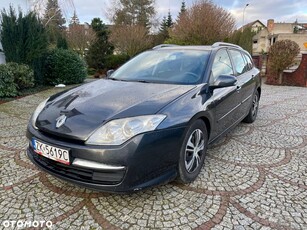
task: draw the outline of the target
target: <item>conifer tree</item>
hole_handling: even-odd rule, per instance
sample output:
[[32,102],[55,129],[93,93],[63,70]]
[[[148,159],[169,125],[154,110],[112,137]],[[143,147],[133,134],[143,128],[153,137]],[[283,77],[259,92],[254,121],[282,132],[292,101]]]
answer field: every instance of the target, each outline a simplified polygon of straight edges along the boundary
[[58,0],[48,0],[47,3],[44,16],[43,21],[48,33],[48,38],[50,43],[55,44],[56,44],[57,41],[59,36],[63,36],[61,34],[64,30],[66,21],[62,14],[61,8],[59,7]]
[[182,1],[181,8],[178,16],[179,20],[181,16],[183,16],[186,11],[186,6],[185,1]]
[[109,32],[106,26],[100,18],[94,18],[92,21],[91,26],[94,31],[95,31],[97,39],[96,40],[90,47],[86,56],[86,60],[89,66],[98,70],[103,69],[105,64],[106,58],[109,55],[113,53],[113,51],[114,47],[109,43]]
[[164,37],[163,38],[164,41],[167,37],[168,39],[168,21],[166,17],[164,16],[160,25],[159,32],[160,36]]
[[143,26],[149,28],[152,26],[152,22],[151,22],[156,13],[154,6],[155,1],[153,0],[144,0],[140,1],[130,0],[119,0],[119,6],[115,6],[115,10],[114,8],[115,13],[113,16],[113,20],[115,25],[138,25]]
[[169,9],[168,16],[166,17],[164,16],[160,25],[158,37],[159,43],[165,43],[163,42],[169,38],[169,30],[173,25],[174,24],[172,18],[170,11]]
[[4,10],[1,11],[1,22],[0,41],[2,44],[4,52],[5,53],[7,62],[12,62],[21,63],[25,64],[32,65],[35,58],[39,57],[45,51],[47,47],[47,42],[45,30],[41,22],[38,17],[34,12],[30,12],[25,15],[21,11],[17,14],[11,5],[8,11]]
[[80,24],[80,22],[75,10],[74,11],[73,17],[72,15],[70,22],[70,25],[76,25]]
[[168,11],[167,24],[168,29],[169,28],[173,26],[173,22],[171,12],[170,14],[170,10]]

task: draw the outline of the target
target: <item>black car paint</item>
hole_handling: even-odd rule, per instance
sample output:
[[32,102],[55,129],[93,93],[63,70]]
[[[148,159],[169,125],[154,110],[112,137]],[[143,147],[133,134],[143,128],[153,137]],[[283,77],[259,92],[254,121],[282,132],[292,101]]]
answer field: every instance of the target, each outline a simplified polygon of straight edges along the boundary
[[[179,96],[196,87],[192,85],[147,84],[136,82],[129,82],[105,80],[102,79],[97,81],[87,84],[66,93],[54,99],[46,105],[45,109],[39,114],[36,124],[39,129],[46,132],[66,138],[84,141],[88,138],[93,131],[110,119],[116,119],[138,115],[145,115],[154,114],[163,107]],[[54,124],[56,119],[62,114],[66,114],[67,118],[67,122],[61,127],[57,129]]]
[[[206,124],[209,134],[209,143],[213,142],[226,133],[246,116],[252,101],[252,96],[257,89],[260,93],[261,80],[258,69],[254,68],[244,75],[238,76],[236,85],[223,88],[211,89],[209,83],[210,70],[213,58],[218,49],[213,49],[201,84],[193,85],[180,85],[128,82],[101,80],[77,88],[50,99],[46,107],[39,116],[36,123],[40,130],[36,130],[29,124],[27,134],[28,139],[36,138],[57,146],[71,149],[72,160],[76,157],[104,163],[126,166],[125,174],[119,183],[108,185],[97,182],[92,182],[53,171],[39,163],[34,157],[41,157],[34,153],[30,143],[28,154],[31,160],[41,168],[56,176],[80,185],[110,192],[123,192],[134,191],[173,180],[177,174],[177,167],[182,140],[187,129],[191,123],[197,119],[202,119]],[[120,146],[88,146],[83,143],[94,130],[109,120],[139,115],[156,114],[166,114],[168,116],[154,131],[138,135]],[[55,129],[55,119],[64,113],[70,116],[63,128]],[[95,103],[95,108],[91,105]]]
[[[34,153],[31,144],[28,150],[28,155],[33,162],[42,169],[47,171],[57,177],[91,188],[112,192],[126,192],[136,190],[161,183],[161,179],[171,180],[176,177],[176,156],[179,149],[178,140],[183,133],[184,127],[173,128],[160,131],[155,131],[139,135],[133,138],[126,143],[120,146],[104,146],[100,147],[96,146],[90,147],[75,143],[70,143],[49,137],[30,127],[28,127],[27,137],[32,139],[33,135],[39,140],[43,139],[46,143],[53,143],[60,147],[68,147],[71,151],[71,160],[79,157],[98,162],[107,162],[112,165],[122,165],[127,166],[124,176],[119,183],[110,184],[102,183],[98,181],[91,181],[86,178],[72,176],[66,171],[61,172],[57,169],[50,170],[51,167],[45,167],[42,163],[51,161]],[[108,171],[96,171],[101,173],[105,173]],[[170,176],[166,179],[164,174]]]

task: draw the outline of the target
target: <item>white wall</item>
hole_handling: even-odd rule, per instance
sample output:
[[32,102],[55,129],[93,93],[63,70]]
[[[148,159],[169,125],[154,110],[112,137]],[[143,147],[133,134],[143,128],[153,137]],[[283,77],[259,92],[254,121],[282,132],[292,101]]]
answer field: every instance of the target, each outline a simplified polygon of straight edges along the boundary
[[[5,58],[5,57],[4,53],[0,51],[0,64],[2,64],[6,63]],[[2,50],[2,45],[0,42],[0,50]]]
[[5,58],[5,56],[3,52],[0,52],[0,64],[2,64],[6,63]]
[[307,51],[307,47],[304,46],[304,43],[307,43],[307,35],[305,34],[279,34],[278,39],[279,40],[284,40],[288,39],[295,42],[299,45],[301,51]]

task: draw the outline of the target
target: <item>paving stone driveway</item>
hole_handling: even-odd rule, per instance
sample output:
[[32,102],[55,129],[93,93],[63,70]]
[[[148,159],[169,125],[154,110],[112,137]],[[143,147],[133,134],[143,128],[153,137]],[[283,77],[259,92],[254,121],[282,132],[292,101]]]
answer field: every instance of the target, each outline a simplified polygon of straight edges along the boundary
[[210,148],[204,167],[198,179],[190,185],[182,185],[173,183],[130,195],[118,195],[106,194],[84,189],[56,179],[36,169],[27,159],[25,151],[27,144],[25,130],[30,115],[39,102],[58,90],[50,90],[0,105],[0,229],[7,225],[8,221],[52,221],[54,229],[118,229],[122,228],[143,229],[147,228],[184,229],[200,228],[205,229],[307,229],[307,89],[294,87],[278,87],[263,85],[259,116],[253,125],[240,124],[232,133]]

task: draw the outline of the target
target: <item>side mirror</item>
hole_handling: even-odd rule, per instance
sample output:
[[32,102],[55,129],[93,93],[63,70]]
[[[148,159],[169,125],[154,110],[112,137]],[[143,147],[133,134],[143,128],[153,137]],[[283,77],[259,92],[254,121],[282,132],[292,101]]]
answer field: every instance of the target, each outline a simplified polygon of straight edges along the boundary
[[110,70],[108,70],[107,73],[107,78],[109,78],[114,72],[114,70],[112,69]]
[[215,81],[211,86],[210,84],[210,89],[222,88],[226,87],[235,86],[236,82],[237,82],[237,78],[235,76],[229,75],[220,75]]

